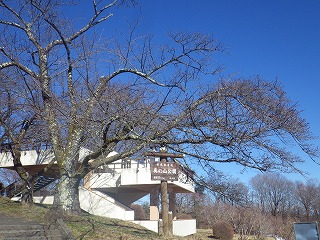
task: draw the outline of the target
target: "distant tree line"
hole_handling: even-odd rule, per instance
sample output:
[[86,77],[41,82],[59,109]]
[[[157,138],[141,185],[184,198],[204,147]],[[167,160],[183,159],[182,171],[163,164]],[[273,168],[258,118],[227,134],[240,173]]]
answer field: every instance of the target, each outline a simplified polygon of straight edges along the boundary
[[237,179],[224,179],[219,181],[214,177],[212,188],[219,190],[212,193],[201,191],[191,195],[185,194],[181,194],[177,199],[177,203],[178,215],[184,216],[187,214],[197,219],[198,228],[211,228],[215,223],[223,221],[227,222],[232,225],[235,231],[243,239],[247,239],[249,235],[253,235],[258,238],[273,235],[279,236],[285,239],[294,239],[293,226],[293,222],[320,221],[320,182],[315,179],[309,179],[304,182],[300,181],[293,181],[278,173],[262,173],[253,177],[249,182],[248,186]]

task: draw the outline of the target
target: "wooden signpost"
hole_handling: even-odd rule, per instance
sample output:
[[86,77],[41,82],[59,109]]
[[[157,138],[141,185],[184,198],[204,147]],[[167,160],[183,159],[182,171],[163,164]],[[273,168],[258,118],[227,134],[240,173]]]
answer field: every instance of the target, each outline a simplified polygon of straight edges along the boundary
[[151,165],[151,179],[154,180],[174,181],[177,181],[178,179],[178,165],[174,162],[163,162],[159,161],[161,162],[152,162]]
[[168,181],[178,181],[178,165],[174,162],[168,162],[168,158],[183,158],[183,154],[176,154],[168,153],[166,149],[162,148],[159,152],[149,152],[145,155],[161,158],[159,162],[153,162],[151,165],[151,180],[161,180],[161,213],[162,215],[163,235],[166,236],[170,235],[169,218],[168,195]]

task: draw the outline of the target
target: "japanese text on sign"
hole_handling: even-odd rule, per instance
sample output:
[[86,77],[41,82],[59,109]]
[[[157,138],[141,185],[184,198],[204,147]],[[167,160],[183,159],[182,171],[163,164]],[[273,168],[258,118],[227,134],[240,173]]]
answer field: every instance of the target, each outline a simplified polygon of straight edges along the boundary
[[176,163],[174,162],[155,162],[151,163],[151,179],[154,180],[162,180],[177,181],[178,179],[178,167]]

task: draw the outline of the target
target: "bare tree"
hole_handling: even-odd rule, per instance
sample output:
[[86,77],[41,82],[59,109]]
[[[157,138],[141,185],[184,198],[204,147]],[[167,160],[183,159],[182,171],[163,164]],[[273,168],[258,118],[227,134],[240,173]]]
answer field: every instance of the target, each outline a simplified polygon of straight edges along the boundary
[[208,181],[208,186],[209,188],[212,192],[216,201],[225,203],[229,203],[232,205],[240,205],[244,206],[248,204],[248,196],[249,192],[248,187],[244,184],[238,179],[236,179],[224,177],[220,174],[220,175],[213,174],[211,177]]
[[[295,105],[290,102],[279,84],[266,82],[259,78],[244,80],[238,79],[221,81],[207,86],[196,81],[205,74],[212,75],[221,69],[212,67],[212,55],[223,50],[221,44],[210,37],[200,34],[170,34],[171,44],[156,48],[151,36],[135,37],[134,31],[130,31],[128,38],[99,42],[90,30],[108,25],[108,19],[113,15],[108,13],[119,4],[116,0],[104,5],[103,1],[92,1],[91,9],[92,15],[86,22],[80,21],[75,25],[71,19],[64,19],[61,11],[77,6],[66,5],[64,1],[36,1],[24,0],[8,2],[0,0],[1,52],[0,71],[8,76],[13,71],[20,71],[23,75],[14,81],[24,84],[26,101],[32,99],[36,119],[45,123],[45,129],[60,170],[60,177],[55,198],[55,205],[65,211],[80,212],[78,193],[79,182],[89,171],[107,163],[137,154],[151,146],[156,147],[165,145],[171,150],[186,154],[185,165],[194,162],[208,171],[214,168],[215,163],[235,162],[244,166],[264,170],[274,169],[281,170],[298,170],[294,164],[302,159],[290,153],[290,147],[293,143],[299,146],[312,157],[316,154],[306,143],[311,137],[307,123],[300,117]],[[81,146],[88,147],[93,151],[79,162],[79,150]],[[117,150],[118,154],[107,158],[108,152]]]
[[267,173],[265,174],[259,174],[251,179],[250,183],[254,192],[254,196],[255,196],[262,212],[266,213],[270,213],[274,216],[276,216],[280,213],[282,209],[287,209],[286,203],[288,198],[292,198],[290,192],[293,192],[293,183],[283,176],[278,173]]
[[[212,39],[199,34],[189,35],[178,34],[171,36],[177,47],[163,47],[155,54],[150,38],[144,38],[139,44],[130,36],[124,47],[118,42],[107,48],[105,54],[109,63],[103,66],[103,71],[110,73],[102,76],[94,70],[102,67],[95,64],[95,60],[102,55],[93,48],[95,42],[86,41],[85,36],[91,28],[103,23],[113,15],[105,13],[118,4],[115,0],[106,5],[96,1],[92,1],[92,17],[78,30],[69,29],[71,22],[58,17],[63,4],[58,1],[19,1],[8,3],[0,0],[2,15],[0,22],[3,31],[0,70],[8,76],[12,70],[21,71],[25,78],[16,80],[25,82],[25,88],[32,88],[25,99],[32,99],[34,92],[40,93],[40,98],[36,98],[37,118],[45,121],[56,160],[60,168],[60,181],[57,187],[59,193],[55,198],[55,204],[65,210],[80,212],[77,187],[81,179],[91,170],[103,164],[132,155],[166,134],[168,130],[159,120],[163,110],[171,103],[172,99],[169,94],[185,87],[186,83],[203,71],[209,54],[219,50],[221,46]],[[80,146],[93,146],[93,152],[84,159],[79,166],[78,158]],[[116,148],[120,154],[107,158],[108,153]],[[169,66],[174,72],[169,75],[162,71]],[[119,83],[110,83],[116,79]],[[15,159],[20,159],[17,152]],[[167,88],[163,94],[162,88]],[[157,125],[160,131],[155,131]]]
[[186,217],[197,219],[197,226],[206,227],[206,219],[204,215],[204,209],[208,203],[208,197],[204,192],[195,190],[195,193],[191,194],[177,194],[176,204],[177,206],[177,217],[180,218],[188,218]]
[[306,220],[309,221],[312,216],[312,215],[318,211],[317,201],[319,194],[319,185],[313,180],[308,180],[307,183],[297,182],[296,181],[295,188],[295,196],[298,201],[304,210]]

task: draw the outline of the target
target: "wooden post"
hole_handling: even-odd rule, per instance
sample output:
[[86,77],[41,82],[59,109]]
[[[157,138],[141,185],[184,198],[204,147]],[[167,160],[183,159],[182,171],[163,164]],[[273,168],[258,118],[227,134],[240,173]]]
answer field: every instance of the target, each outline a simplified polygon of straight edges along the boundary
[[173,216],[171,212],[169,212],[168,217],[169,227],[169,231],[172,235],[173,233]]
[[[165,177],[161,180],[161,205],[162,225],[162,230],[161,232],[160,225],[159,223],[159,236],[160,234],[164,237],[169,237],[172,233],[172,226],[169,224],[172,224],[172,217],[171,215],[171,220],[170,222],[169,215],[169,208],[168,187],[168,183]],[[166,149],[162,148],[161,150],[160,148],[160,152],[149,152],[145,155],[149,156],[160,157],[160,162],[166,163],[168,157],[175,158],[182,158],[183,156],[182,154],[178,154],[168,153]]]
[[167,181],[163,181],[165,180],[161,181],[161,200],[162,210],[161,208],[163,227],[163,236],[169,236],[170,234],[169,229],[168,206],[168,194]]
[[[163,229],[162,232],[163,236],[166,237],[170,235],[169,228],[169,220],[168,215],[169,211],[168,200],[168,184],[166,180],[161,180],[161,204],[162,210],[161,208],[162,222]],[[160,158],[160,162],[167,162],[167,156],[161,156]],[[163,153],[167,153],[166,149],[161,149],[160,152]]]

